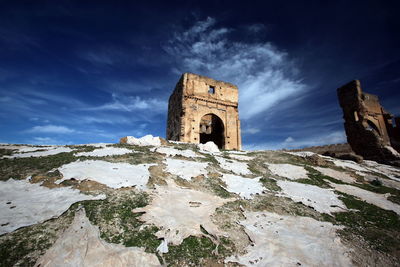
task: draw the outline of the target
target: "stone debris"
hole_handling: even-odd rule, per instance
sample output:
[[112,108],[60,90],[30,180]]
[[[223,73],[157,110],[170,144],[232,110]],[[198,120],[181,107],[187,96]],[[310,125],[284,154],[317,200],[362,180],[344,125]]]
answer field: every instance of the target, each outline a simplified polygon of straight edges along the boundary
[[317,167],[313,167],[314,169],[318,171],[324,175],[328,176],[346,183],[355,183],[356,181],[356,179],[352,176],[344,172],[334,170],[329,168]]
[[342,228],[327,222],[321,222],[307,217],[278,215],[274,213],[260,212],[245,212],[245,220],[240,222],[253,244],[247,247],[244,255],[231,256],[225,259],[225,263],[234,262],[248,266],[339,266],[353,266],[348,254],[350,250],[342,244],[340,239],[337,235],[336,231]]
[[98,160],[89,160],[81,161],[77,161],[62,166],[58,169],[63,176],[63,178],[57,181],[58,184],[65,180],[71,179],[73,178],[77,180],[91,180],[105,185],[111,188],[131,187],[135,186],[140,189],[145,189],[150,175],[148,168],[151,166],[155,166],[155,164],[144,164],[134,165],[127,163],[114,163]]
[[68,187],[56,188],[51,189],[37,184],[32,184],[27,180],[18,180],[10,179],[6,181],[0,181],[0,235],[6,233],[13,231],[21,227],[27,226],[43,222],[54,217],[58,217],[70,207],[73,203],[84,200],[105,199],[104,195],[93,196],[89,195],[81,194],[79,190],[72,189]]
[[[58,147],[52,146],[50,147],[37,147],[37,149],[32,151],[33,152],[21,153],[16,153],[9,156],[3,156],[3,158],[22,158],[37,157],[41,157],[59,154],[60,153],[68,152],[72,152],[73,151],[71,148],[62,146]],[[26,152],[31,150],[29,148],[25,148]],[[36,150],[41,150],[43,149],[47,149],[43,151],[38,151]]]
[[75,156],[79,156],[96,157],[101,157],[117,155],[121,155],[130,153],[134,153],[135,152],[131,150],[126,148],[106,147],[102,148],[96,149],[94,151],[86,152],[82,152],[75,154]]
[[248,164],[243,162],[240,162],[235,160],[223,158],[224,157],[215,156],[215,158],[218,162],[221,168],[222,168],[228,171],[232,171],[234,173],[238,175],[248,175],[253,173],[248,169]]
[[386,210],[391,210],[400,215],[400,205],[394,203],[388,200],[387,199],[387,195],[385,194],[380,194],[365,190],[354,186],[348,185],[331,183],[331,186],[335,188],[334,189],[347,194],[355,196],[368,203],[369,203]]
[[134,209],[133,213],[145,212],[139,219],[153,225],[154,224],[161,229],[156,234],[157,237],[162,238],[168,243],[179,245],[186,238],[190,236],[198,236],[203,235],[201,228],[202,227],[209,233],[216,236],[224,233],[211,221],[211,216],[217,208],[234,199],[225,199],[206,193],[190,189],[183,188],[178,186],[171,182],[168,186],[156,186],[152,193],[152,200],[150,204],[145,207]]
[[83,209],[76,212],[74,220],[67,230],[63,232],[61,236],[56,241],[54,245],[36,262],[35,267],[44,266],[53,267],[64,266],[76,267],[93,266],[109,266],[118,267],[131,266],[135,267],[154,266],[161,266],[156,254],[146,253],[144,248],[132,247],[125,247],[119,244],[114,244],[108,243],[101,239],[98,227],[91,224],[86,215]]
[[282,189],[282,193],[277,193],[282,196],[286,196],[290,198],[296,202],[300,202],[307,206],[311,207],[318,212],[323,213],[332,214],[332,212],[339,212],[347,210],[345,205],[335,194],[332,189],[321,188],[317,186],[311,185],[288,181],[278,180],[277,185]]
[[300,179],[307,179],[308,177],[308,173],[305,169],[304,167],[290,164],[272,164],[266,163],[266,164],[268,168],[273,174],[293,180]]
[[202,152],[219,153],[220,151],[215,143],[211,141],[208,142],[204,144],[201,143],[197,145],[201,152]]
[[191,179],[200,175],[207,175],[208,173],[207,169],[208,167],[208,163],[204,162],[199,162],[184,160],[175,159],[171,158],[166,158],[164,162],[166,165],[166,171],[170,173],[171,174],[176,175],[185,180],[190,181]]
[[161,141],[160,137],[154,137],[151,135],[147,135],[140,138],[136,138],[132,136],[127,136],[120,139],[120,143],[123,144],[127,144],[141,146],[161,146]]
[[225,187],[224,187],[227,191],[238,194],[241,198],[248,199],[252,199],[255,195],[260,194],[263,192],[264,188],[260,181],[261,177],[253,178],[245,178],[240,176],[229,174],[223,174],[222,178],[221,178],[227,186]]
[[200,157],[204,157],[202,156],[197,154],[193,151],[188,149],[184,150],[181,150],[170,147],[159,147],[155,148],[152,148],[151,151],[153,152],[157,152],[163,154],[164,154],[169,157],[172,157],[177,155],[190,158]]
[[157,247],[157,251],[161,253],[168,253],[169,249],[168,248],[168,241],[164,239],[162,239],[161,244]]

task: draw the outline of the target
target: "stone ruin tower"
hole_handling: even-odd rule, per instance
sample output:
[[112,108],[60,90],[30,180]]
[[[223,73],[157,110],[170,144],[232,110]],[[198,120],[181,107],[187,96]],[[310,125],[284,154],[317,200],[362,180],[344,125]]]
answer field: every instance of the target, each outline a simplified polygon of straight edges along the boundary
[[355,153],[360,155],[367,159],[375,160],[381,162],[400,161],[400,134],[400,117],[396,118],[382,107],[379,101],[378,96],[362,92],[361,86],[359,80],[355,80],[341,87],[337,90],[340,106],[342,107],[345,121],[345,129],[348,142]]
[[185,72],[181,77],[169,99],[168,112],[167,131],[166,136],[168,140],[178,141],[192,143],[205,143],[212,140],[220,149],[237,150],[241,150],[241,141],[240,124],[238,112],[238,89],[235,85],[225,82],[215,80],[207,77]]

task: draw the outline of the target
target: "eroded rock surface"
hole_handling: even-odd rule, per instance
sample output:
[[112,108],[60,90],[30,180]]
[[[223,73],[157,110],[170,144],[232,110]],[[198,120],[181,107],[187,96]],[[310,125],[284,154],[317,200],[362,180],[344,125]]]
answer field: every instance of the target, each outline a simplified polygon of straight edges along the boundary
[[202,235],[201,226],[209,233],[214,235],[218,235],[224,233],[211,221],[211,216],[217,207],[221,206],[232,199],[223,199],[219,197],[199,191],[183,188],[176,185],[172,182],[167,186],[157,186],[152,193],[153,198],[151,204],[143,208],[138,208],[133,210],[134,213],[141,212],[146,212],[139,218],[143,221],[154,224],[161,229],[156,235],[160,238],[164,238],[169,243],[179,245],[185,237]]
[[245,212],[246,219],[240,222],[251,240],[253,244],[247,248],[247,253],[230,257],[225,260],[227,262],[236,262],[248,266],[352,266],[351,261],[347,254],[348,249],[341,243],[340,238],[336,235],[336,230],[341,228],[326,222],[320,222],[311,218],[303,217],[285,216],[272,213],[260,212]]
[[132,266],[136,267],[149,266],[161,266],[159,261],[156,255],[144,252],[144,248],[131,247],[127,247],[117,244],[108,243],[101,239],[98,228],[92,225],[86,216],[84,209],[80,209],[76,214],[73,222],[69,228],[60,236],[52,247],[39,259],[35,265],[37,267],[52,266],[56,267],[61,266],[81,267],[88,266],[110,266],[117,267]]

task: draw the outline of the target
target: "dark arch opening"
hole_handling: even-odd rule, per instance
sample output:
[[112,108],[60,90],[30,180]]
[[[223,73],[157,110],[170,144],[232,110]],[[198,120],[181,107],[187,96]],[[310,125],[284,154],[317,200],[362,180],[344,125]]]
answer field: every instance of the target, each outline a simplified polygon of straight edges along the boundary
[[381,135],[379,128],[377,127],[375,123],[369,120],[367,120],[367,121],[369,128],[370,129],[374,130],[379,135]]
[[224,148],[224,126],[222,120],[217,116],[213,114],[207,114],[202,117],[200,123],[200,143],[206,143],[210,141],[213,141],[220,149]]

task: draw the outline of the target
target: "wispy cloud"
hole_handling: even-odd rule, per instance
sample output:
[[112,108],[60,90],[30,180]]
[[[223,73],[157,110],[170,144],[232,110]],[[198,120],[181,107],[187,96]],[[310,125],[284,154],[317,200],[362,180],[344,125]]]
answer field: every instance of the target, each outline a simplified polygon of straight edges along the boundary
[[265,42],[245,42],[231,40],[229,34],[236,30],[216,26],[216,20],[208,17],[206,20],[197,22],[193,27],[183,32],[176,32],[174,36],[164,48],[168,53],[178,59],[177,66],[174,71],[179,73],[186,72],[193,72],[234,83],[239,86],[240,102],[240,114],[242,119],[250,119],[267,111],[279,103],[283,104],[287,100],[295,98],[307,90],[307,86],[297,79],[298,70],[295,65],[289,58],[288,54],[280,50],[271,43]]
[[165,101],[155,98],[149,98],[145,99],[138,96],[124,96],[113,93],[112,96],[112,101],[96,107],[87,108],[87,110],[99,110],[122,111],[126,112],[141,111],[149,111],[154,114],[154,113],[158,113],[166,111],[167,105]]
[[255,134],[260,132],[262,130],[258,128],[244,128],[246,129],[242,129],[241,133],[244,134]]
[[27,131],[27,132],[34,133],[45,133],[64,134],[74,133],[76,132],[75,130],[64,126],[52,125],[45,125],[43,126],[35,126],[28,130]]
[[71,144],[74,142],[62,140],[56,138],[48,137],[33,137],[32,139],[28,141],[29,144],[42,145],[66,145]]
[[272,150],[281,149],[292,149],[308,147],[313,146],[318,146],[328,144],[337,144],[346,142],[346,136],[344,131],[333,131],[335,132],[313,134],[306,137],[296,137],[289,136],[280,142],[268,142],[257,144],[250,144],[244,145],[244,148],[248,150],[261,150],[268,149]]

